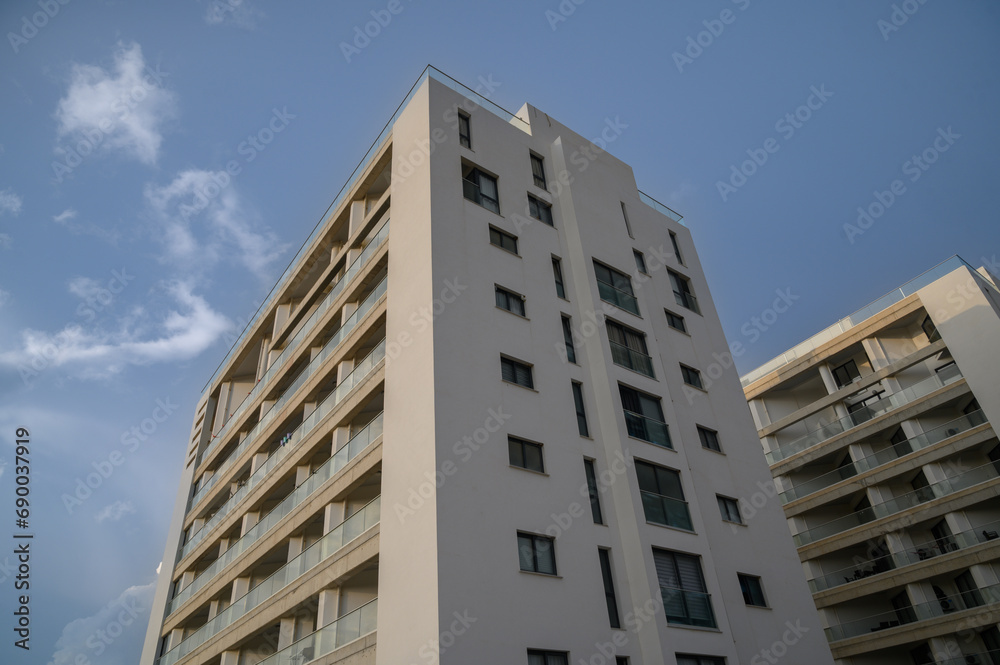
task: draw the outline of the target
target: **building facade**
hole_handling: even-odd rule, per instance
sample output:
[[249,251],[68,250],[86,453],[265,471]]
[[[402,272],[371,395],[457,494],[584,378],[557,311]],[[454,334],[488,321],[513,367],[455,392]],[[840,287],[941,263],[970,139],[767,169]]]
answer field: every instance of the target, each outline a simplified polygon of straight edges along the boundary
[[1000,443],[992,423],[1000,420],[1000,297],[995,276],[954,257],[743,377],[743,385],[774,480],[772,495],[780,498],[836,662],[855,665],[1000,665]]
[[197,409],[142,661],[146,665],[229,665],[331,663],[410,663],[706,665],[774,662],[832,663],[804,578],[786,575],[798,562],[777,504],[745,524],[736,503],[769,477],[734,373],[718,379],[709,366],[726,343],[689,233],[677,214],[637,191],[631,169],[599,148],[621,128],[609,120],[592,143],[527,104],[512,115],[429,67],[209,384]]

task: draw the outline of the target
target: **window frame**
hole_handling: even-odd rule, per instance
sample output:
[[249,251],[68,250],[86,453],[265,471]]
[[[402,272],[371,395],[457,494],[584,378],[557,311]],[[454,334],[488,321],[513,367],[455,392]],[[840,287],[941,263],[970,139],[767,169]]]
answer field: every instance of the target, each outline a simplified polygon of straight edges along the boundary
[[589,431],[589,423],[587,419],[585,400],[583,394],[583,383],[572,379],[571,383],[574,400],[574,405],[577,417],[578,429],[581,437],[590,438]]
[[[674,449],[669,431],[669,426],[665,421],[662,406],[662,399],[658,396],[637,389],[619,382],[619,393],[626,425],[628,436],[661,447]],[[665,442],[661,443],[650,438],[644,438],[633,432],[633,428],[629,428],[629,413],[642,419],[642,426],[645,434],[652,436],[648,430],[646,421],[651,421],[662,425],[665,435]],[[635,393],[628,395],[628,401],[633,401],[639,405],[639,412],[626,407],[626,393]],[[657,416],[647,414],[645,408],[648,405],[654,405]]]
[[672,231],[668,231],[670,238],[674,254],[677,260],[681,265],[685,265],[682,256],[679,246],[676,233]]
[[675,299],[676,304],[697,314],[701,315],[700,309],[697,298],[691,288],[690,279],[682,274],[672,270],[667,269],[668,276],[670,280]]
[[[471,150],[471,117],[469,114],[462,111],[457,112],[458,122],[459,144]],[[463,123],[465,132],[463,134]]]
[[[683,316],[678,315],[670,310],[664,309],[668,326],[669,327],[685,334],[689,334],[686,328],[685,320]],[[674,325],[674,319],[678,320],[680,325]]]
[[[534,185],[547,192],[547,180],[544,168],[544,158],[531,151],[529,155]],[[535,167],[537,163],[538,168],[536,173]],[[540,180],[542,184],[538,184]]]
[[552,214],[552,205],[530,194],[527,194],[528,204],[528,216],[554,228],[554,222]]
[[[526,319],[526,297],[522,294],[513,291],[495,283],[495,303],[496,307],[503,310]],[[501,304],[500,299],[501,294],[507,303],[519,303],[520,311],[516,311],[510,307],[506,307]]]
[[603,510],[600,501],[600,491],[597,480],[596,461],[585,457],[584,462],[585,473],[592,516],[594,524],[604,525],[603,516]]
[[695,388],[699,390],[706,391],[701,378],[701,372],[694,368],[681,363],[679,363],[683,381],[685,385]]
[[[491,224],[489,227],[490,244],[498,248],[508,252],[516,256],[520,257],[518,250],[518,236],[510,233]],[[503,244],[505,240],[512,243],[513,249]],[[499,240],[499,242],[494,241],[494,233]]]
[[[851,385],[861,377],[860,371],[854,358],[851,358],[835,367],[831,370],[831,374],[838,389],[844,388]],[[842,382],[838,374],[842,369],[846,377],[846,381]],[[849,366],[853,365],[854,374],[853,377]]]
[[[499,189],[498,177],[471,163],[463,160],[462,167],[463,197],[467,200],[500,216]],[[491,183],[495,196],[495,198],[483,193],[483,179]],[[485,205],[485,201],[493,205]]]
[[[534,390],[533,367],[532,365],[503,354],[501,354],[501,366],[502,370],[501,375],[503,382],[531,390]],[[517,375],[517,371],[519,367],[527,370],[528,384],[521,383],[516,380]],[[514,372],[515,381],[504,378],[503,369],[505,364],[510,364]]]
[[[609,340],[613,364],[654,379],[656,378],[651,355],[646,344],[646,333],[621,323],[609,317],[605,317],[606,330]],[[639,362],[633,362],[632,353],[642,356],[646,361],[644,366]],[[623,363],[618,361],[623,358],[621,353],[615,355],[616,347],[620,347],[625,351]]]
[[561,314],[561,324],[564,340],[566,359],[569,363],[577,364],[576,353],[573,337],[571,318],[565,314]]
[[715,452],[722,453],[720,439],[719,441],[718,431],[696,424],[696,428],[698,433],[700,442],[703,449],[710,450]]
[[[524,470],[546,475],[544,459],[544,446],[542,444],[512,435],[508,435],[508,458],[510,466]],[[526,453],[529,447],[537,449],[538,461],[538,468],[534,468],[528,465],[528,456]],[[516,463],[514,459],[514,445],[520,448],[520,456],[521,464]]]
[[[638,300],[631,282],[631,276],[596,259],[593,260],[595,276],[598,286],[598,293],[601,300],[629,313],[641,318]],[[611,289],[615,293],[619,293],[630,298],[634,307],[634,311],[625,306],[629,301],[618,298],[609,301],[601,291],[602,284]],[[602,278],[601,271],[607,271],[608,275],[607,279]]]
[[614,629],[621,629],[620,609],[619,608],[614,583],[614,576],[613,569],[610,558],[610,548],[598,547],[599,559],[609,619],[610,627]]
[[[658,464],[637,458],[633,460],[636,470],[637,485],[639,489],[646,522],[690,532],[695,532],[690,511],[690,505],[685,496],[680,471]],[[670,523],[671,514],[667,507],[672,504],[662,502],[663,498],[683,504],[686,519],[680,523]],[[650,512],[653,507],[645,500],[645,494],[654,495],[661,499],[659,509],[664,517],[663,523],[652,518],[657,514]],[[670,487],[670,482],[661,483],[662,477],[661,472],[665,472],[672,479],[674,487]],[[655,488],[651,489],[643,484],[644,479],[653,478]],[[640,473],[640,468],[649,467],[649,472]],[[678,496],[666,493],[676,489]]]
[[[543,665],[569,665],[569,652],[534,649],[527,649],[527,653],[529,660],[529,665],[531,656],[534,656],[543,658]],[[550,662],[549,658],[557,658],[562,660],[554,660]]]
[[[541,575],[558,576],[558,570],[555,553],[555,538],[549,536],[523,531],[517,531],[518,554],[519,568],[521,572],[533,573]],[[546,572],[539,569],[539,563],[538,552],[540,551],[537,544],[540,540],[548,543],[551,553],[552,572]],[[522,561],[521,553],[522,551],[522,539],[530,539],[533,569],[529,570],[521,567]]]
[[633,248],[633,254],[635,261],[637,270],[644,275],[649,275],[648,270],[646,266],[644,254],[640,251]]
[[[718,622],[715,616],[710,594],[709,594],[700,555],[675,550],[653,547],[654,567],[657,572],[657,582],[662,594],[664,587],[660,585],[660,572],[657,557],[670,558],[670,563],[678,586],[669,586],[665,587],[684,593],[696,593],[704,595],[711,622],[708,626],[697,622],[687,605],[686,596],[681,596],[684,612],[684,616],[676,615],[672,618],[669,613],[672,604],[663,598],[664,612],[668,625],[693,626],[707,628],[718,628]],[[684,561],[690,564],[690,570],[697,570],[698,589],[688,588],[685,582],[685,577],[682,573],[682,566],[678,566],[678,561]]]
[[726,665],[726,660],[724,657],[693,654],[675,653],[675,658],[678,665]]
[[[741,525],[745,525],[743,520],[738,501],[734,498],[723,495],[717,494],[717,502],[720,512],[723,521],[730,523]],[[735,519],[732,518],[735,513]]]
[[[763,588],[761,577],[743,573],[737,573],[742,596],[747,607],[769,608]],[[759,596],[759,602],[757,602],[757,596]],[[756,588],[752,588],[754,584]]]

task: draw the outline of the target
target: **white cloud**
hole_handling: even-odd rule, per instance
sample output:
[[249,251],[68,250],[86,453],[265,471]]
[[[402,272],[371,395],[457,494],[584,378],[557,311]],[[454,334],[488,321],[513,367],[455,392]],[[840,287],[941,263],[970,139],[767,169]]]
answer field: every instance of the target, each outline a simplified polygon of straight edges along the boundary
[[0,191],[0,215],[9,214],[15,216],[19,214],[22,208],[23,200],[12,189],[8,188]]
[[95,515],[95,519],[99,523],[106,521],[117,521],[126,515],[135,513],[136,509],[131,502],[123,502],[119,500],[105,507]]
[[84,662],[105,665],[135,665],[141,651],[156,584],[154,582],[146,585],[129,587],[116,599],[91,616],[74,620],[65,626],[55,645],[55,650],[47,665],[71,665]]
[[[125,366],[186,360],[198,355],[223,335],[232,326],[228,319],[211,308],[203,298],[192,293],[188,283],[173,283],[166,286],[167,292],[179,307],[168,311],[165,316],[154,319],[141,309],[119,318],[117,330],[94,329],[86,330],[78,324],[70,324],[54,335],[29,329],[22,332],[21,349],[0,353],[0,363],[27,373],[39,373],[50,367],[71,367],[81,378],[102,378],[121,372]],[[90,292],[91,283],[74,281],[71,285],[77,295]]]
[[140,45],[133,43],[127,46],[120,44],[114,55],[114,74],[94,65],[74,65],[67,93],[59,102],[55,116],[59,123],[58,134],[60,138],[68,137],[75,145],[84,142],[103,151],[117,150],[146,164],[156,163],[162,141],[161,126],[174,115],[175,95],[163,87],[163,79],[167,74],[146,66]]
[[53,217],[53,220],[58,223],[63,223],[73,219],[77,216],[77,211],[71,208],[65,210],[61,213]]
[[206,12],[204,19],[207,24],[212,25],[226,24],[249,30],[255,29],[258,20],[264,17],[264,13],[259,9],[252,7],[249,0],[210,0]]
[[248,210],[227,173],[223,171],[187,170],[180,173],[167,186],[146,185],[144,195],[162,228],[162,239],[165,244],[168,258],[190,268],[210,266],[220,259],[234,255],[246,268],[259,277],[268,279],[268,267],[288,249],[288,244],[280,244],[274,233],[260,227],[255,214]]
[[12,237],[8,234],[0,234],[0,249],[9,249],[12,244]]
[[116,231],[109,231],[95,224],[88,222],[84,223],[74,221],[78,215],[75,209],[70,208],[57,215],[52,218],[54,222],[65,228],[71,235],[91,235],[106,241],[112,245],[116,245],[121,235]]

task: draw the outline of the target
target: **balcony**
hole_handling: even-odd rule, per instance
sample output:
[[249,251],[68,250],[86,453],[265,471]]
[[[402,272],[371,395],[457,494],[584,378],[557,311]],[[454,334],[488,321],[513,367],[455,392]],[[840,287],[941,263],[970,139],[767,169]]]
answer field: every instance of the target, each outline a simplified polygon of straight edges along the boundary
[[933,445],[983,424],[987,422],[984,413],[979,410],[922,433],[912,438],[895,444],[872,455],[858,460],[852,463],[798,484],[778,495],[783,504],[803,498],[858,474],[872,470],[913,452]]
[[958,551],[997,539],[997,534],[1000,527],[1000,521],[996,521],[971,530],[960,532],[943,539],[924,542],[916,545],[911,549],[854,564],[820,577],[807,580],[811,591],[815,593],[870,577],[885,572],[901,568],[945,554]]
[[903,390],[871,404],[827,425],[819,428],[791,442],[766,453],[767,461],[772,464],[817,445],[833,437],[848,431],[876,417],[886,414],[927,395],[962,378],[962,374],[956,365],[951,365],[935,375]]
[[660,591],[668,624],[703,627],[708,628],[717,628],[717,624],[712,606],[710,594],[661,586]]
[[159,659],[159,665],[171,665],[231,626],[318,566],[333,557],[347,545],[380,522],[380,497],[377,498],[336,527],[219,613]]
[[599,295],[602,300],[639,317],[639,311],[637,298],[633,294],[617,288],[613,284],[597,279]]
[[377,628],[377,598],[376,598],[280,651],[261,661],[256,665],[302,665],[327,655],[349,643],[375,632]]
[[700,310],[696,296],[689,291],[684,291],[674,290],[675,301],[678,305],[696,313],[700,314]]
[[993,464],[989,463],[972,469],[886,501],[844,516],[794,535],[793,539],[796,545],[800,547],[858,526],[889,516],[907,509],[954,493],[997,478],[999,474]]
[[612,340],[609,340],[611,348],[613,362],[618,365],[645,375],[651,378],[655,378],[652,363],[652,358],[649,356]]
[[687,502],[671,497],[642,490],[640,491],[645,518],[649,522],[672,527],[689,531],[694,531]]
[[626,424],[629,437],[635,438],[667,448],[672,448],[667,424],[631,411],[624,410]]
[[382,434],[383,415],[381,412],[367,425],[316,470],[310,477],[287,496],[244,535],[230,546],[224,553],[207,567],[186,587],[167,603],[167,615],[172,614],[195,594],[209,583],[225,568],[238,559],[286,516],[341,470],[352,460],[365,450]]
[[960,593],[948,598],[918,604],[878,614],[862,619],[847,622],[826,628],[825,633],[829,643],[921,621],[942,617],[954,612],[971,609],[1000,601],[1000,585],[993,585],[978,590],[974,593]]

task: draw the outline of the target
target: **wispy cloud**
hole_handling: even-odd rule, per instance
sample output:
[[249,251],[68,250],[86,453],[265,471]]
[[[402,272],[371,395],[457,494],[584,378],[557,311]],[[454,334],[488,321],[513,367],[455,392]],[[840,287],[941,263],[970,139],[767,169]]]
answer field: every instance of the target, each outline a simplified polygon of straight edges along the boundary
[[97,237],[115,246],[120,238],[120,234],[116,231],[109,231],[91,222],[81,222],[75,221],[78,215],[75,209],[70,208],[53,217],[53,221],[60,225],[73,235],[88,235]]
[[0,234],[0,249],[10,249],[13,241],[12,237],[8,234]]
[[123,502],[119,500],[105,507],[95,515],[95,519],[98,523],[102,523],[106,521],[117,521],[129,514],[133,514],[137,511],[131,502]]
[[205,22],[210,25],[232,25],[249,31],[255,29],[259,20],[266,15],[259,9],[252,6],[250,0],[210,0],[204,18]]
[[156,585],[154,582],[143,586],[133,586],[126,589],[118,598],[90,616],[74,620],[65,626],[55,645],[55,650],[47,665],[72,665],[83,662],[92,662],[96,654],[101,665],[134,665],[141,650]]
[[21,211],[23,202],[20,196],[15,193],[12,189],[8,188],[0,191],[0,215],[7,214],[14,216],[18,215]]
[[77,216],[77,211],[73,209],[66,209],[61,213],[53,217],[54,221],[61,224],[69,221],[73,219]]
[[258,277],[269,279],[268,269],[288,248],[288,244],[281,244],[274,233],[263,228],[256,215],[242,200],[235,186],[224,171],[188,170],[180,173],[166,186],[146,185],[145,197],[160,226],[168,260],[181,264],[189,269],[210,267],[220,260],[234,258]]
[[160,127],[173,116],[175,108],[175,95],[163,86],[164,73],[147,67],[141,48],[136,42],[126,46],[120,44],[114,55],[113,73],[95,65],[74,64],[67,93],[59,102],[55,116],[58,122],[58,136],[76,141],[86,141],[100,150],[107,151],[115,150],[146,164],[155,164],[163,138]]
[[10,292],[0,288],[0,307],[2,307],[9,301],[10,297]]

